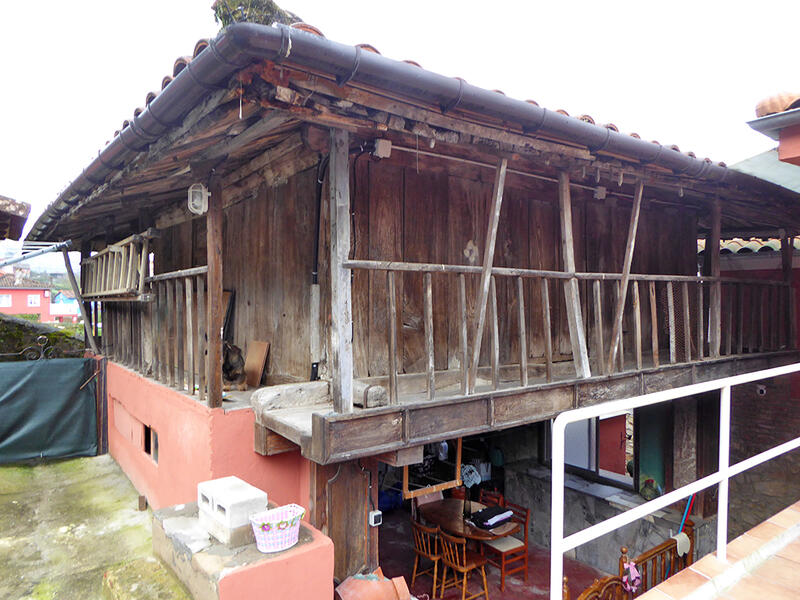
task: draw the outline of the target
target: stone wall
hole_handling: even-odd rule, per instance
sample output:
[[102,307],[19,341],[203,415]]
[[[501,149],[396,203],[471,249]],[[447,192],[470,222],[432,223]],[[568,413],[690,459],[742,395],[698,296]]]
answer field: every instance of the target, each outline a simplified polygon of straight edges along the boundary
[[[628,547],[632,555],[636,555],[662,542],[677,531],[682,515],[673,510],[657,511],[651,518],[640,520],[575,549],[566,555],[612,574],[617,573],[621,546]],[[643,502],[642,498],[636,494],[614,487],[587,481],[574,475],[566,474],[565,497],[565,536],[616,515]],[[548,549],[550,545],[550,469],[531,460],[524,460],[505,465],[505,495],[531,508],[532,513],[531,541]],[[712,551],[715,543],[715,519],[695,518],[696,559]]]
[[[48,340],[48,346],[54,347],[53,358],[80,356],[84,346],[84,339],[74,337],[67,332],[54,327],[3,314],[0,314],[0,354],[15,354],[30,346],[37,346],[37,337],[44,335]],[[0,360],[22,360],[22,357],[4,357]]]
[[[791,389],[797,387],[796,375],[737,386],[732,389],[731,430],[731,463],[735,463],[800,435],[800,401]],[[730,487],[729,539],[736,537],[800,499],[800,452],[796,450],[743,473],[732,479]]]

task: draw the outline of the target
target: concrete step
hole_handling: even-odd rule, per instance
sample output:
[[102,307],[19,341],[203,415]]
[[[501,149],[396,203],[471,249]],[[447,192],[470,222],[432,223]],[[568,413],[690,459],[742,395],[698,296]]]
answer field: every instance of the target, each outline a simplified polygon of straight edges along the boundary
[[123,563],[111,568],[104,573],[102,586],[103,598],[107,600],[191,600],[191,596],[171,571],[155,558],[146,558]]

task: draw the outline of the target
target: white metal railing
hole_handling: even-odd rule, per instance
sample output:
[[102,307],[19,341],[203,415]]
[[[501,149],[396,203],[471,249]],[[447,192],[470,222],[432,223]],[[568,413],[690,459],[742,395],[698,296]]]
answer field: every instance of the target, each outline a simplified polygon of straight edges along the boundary
[[[726,561],[729,478],[787,452],[800,447],[800,437],[774,447],[733,465],[729,464],[731,386],[788,374],[800,371],[800,362],[788,365],[610,402],[560,413],[553,422],[552,449],[551,542],[550,600],[562,600],[563,553],[602,536],[713,485],[719,484],[717,526],[717,558]],[[660,403],[720,389],[720,407],[719,468],[717,472],[564,538],[564,501],[565,427],[571,423],[611,413]]]

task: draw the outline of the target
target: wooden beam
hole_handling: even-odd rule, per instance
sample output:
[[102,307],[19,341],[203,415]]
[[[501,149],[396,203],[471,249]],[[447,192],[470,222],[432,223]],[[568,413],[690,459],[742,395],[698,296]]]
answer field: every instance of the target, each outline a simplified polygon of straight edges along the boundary
[[601,374],[606,374],[605,362],[604,339],[603,327],[601,281],[597,280],[592,282],[593,287],[594,309],[595,342],[596,346],[596,351],[598,359],[598,364]]
[[347,260],[350,249],[350,201],[349,178],[349,132],[331,128],[329,180],[331,303],[331,388],[334,410],[341,413],[353,412],[353,363],[351,285],[351,270],[341,265]]
[[424,319],[424,329],[426,356],[426,396],[428,400],[432,400],[435,396],[435,368],[433,318],[432,295],[432,277],[431,273],[425,273],[423,277]]
[[395,271],[387,271],[387,293],[388,309],[387,313],[389,321],[388,325],[389,347],[389,388],[390,404],[398,404],[397,362],[397,320]]
[[254,452],[264,456],[271,456],[301,449],[298,445],[264,426],[256,422],[254,425]]
[[478,310],[474,330],[472,359],[469,373],[468,388],[469,393],[473,393],[476,381],[490,288],[492,266],[494,257],[497,232],[501,209],[508,159],[502,158],[496,170],[488,221],[479,293],[480,295],[477,306]]
[[[573,360],[578,377],[591,377],[585,333],[581,311],[579,287],[577,279],[573,277],[564,281],[564,290]],[[569,175],[564,171],[559,171],[558,184],[562,254],[565,272],[572,274],[576,272],[574,253],[573,232]]]
[[675,319],[674,294],[673,282],[667,282],[666,287],[668,314],[669,342],[669,357],[670,363],[675,363],[677,359],[676,356],[676,342]]
[[636,281],[633,284],[633,293],[632,302],[634,321],[634,342],[636,366],[637,370],[643,369],[642,354],[642,329],[641,314],[640,291],[640,282]]
[[649,281],[649,298],[651,318],[651,342],[653,361],[653,366],[657,368],[659,367],[659,352],[658,329],[658,315],[656,297],[655,281]]
[[222,364],[223,360],[222,343],[222,333],[226,308],[223,304],[223,209],[223,188],[219,178],[215,177],[211,181],[211,191],[207,216],[207,262],[208,266],[207,279],[207,321],[208,355],[207,378],[209,407],[217,408],[222,406]]
[[622,278],[620,284],[620,294],[616,304],[611,339],[611,345],[607,362],[607,371],[611,372],[618,352],[622,330],[622,323],[629,284],[630,273],[637,231],[643,192],[643,181],[639,180],[636,185],[631,215],[629,225],[627,241],[622,270]]
[[690,362],[692,358],[691,351],[691,333],[690,312],[688,286],[688,282],[682,282],[681,287],[683,328],[684,338],[684,350],[685,362]]
[[461,393],[466,395],[468,387],[468,373],[469,369],[468,364],[469,357],[468,348],[467,324],[466,288],[465,279],[465,275],[462,273],[458,275],[459,307],[459,334],[461,382]]
[[[709,356],[715,358],[720,357],[721,337],[721,284],[718,280],[710,284],[709,305]],[[715,277],[720,277],[720,246],[721,224],[721,204],[719,198],[715,198],[712,205],[711,228],[705,248],[708,259],[709,270],[708,275]]]
[[91,323],[88,317],[79,286],[78,285],[73,271],[71,265],[67,248],[63,248],[62,253],[68,278],[73,292],[76,298],[83,321],[86,338],[94,354],[99,355],[101,354],[99,350],[91,328]]
[[552,368],[553,364],[552,353],[552,339],[548,280],[541,277],[540,282],[542,305],[542,314],[545,358],[546,380],[549,383],[552,379]]
[[528,385],[528,362],[527,339],[524,293],[524,283],[522,277],[516,277],[518,309],[519,353],[520,373],[520,384],[524,387]]

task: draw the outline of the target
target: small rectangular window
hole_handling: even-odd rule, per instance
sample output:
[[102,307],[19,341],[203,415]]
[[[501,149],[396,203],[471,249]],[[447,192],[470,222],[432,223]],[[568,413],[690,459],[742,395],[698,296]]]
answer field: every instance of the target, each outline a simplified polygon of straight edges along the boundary
[[154,462],[158,464],[158,455],[159,451],[158,440],[158,433],[148,425],[143,425],[143,449],[146,454],[150,455]]
[[12,298],[10,294],[0,294],[0,308],[10,308],[12,305]]
[[40,305],[40,295],[38,294],[29,294],[27,297],[27,306],[30,307],[39,307]]

